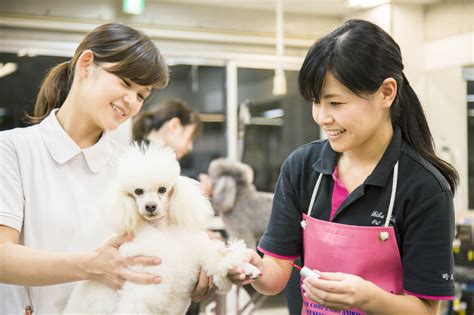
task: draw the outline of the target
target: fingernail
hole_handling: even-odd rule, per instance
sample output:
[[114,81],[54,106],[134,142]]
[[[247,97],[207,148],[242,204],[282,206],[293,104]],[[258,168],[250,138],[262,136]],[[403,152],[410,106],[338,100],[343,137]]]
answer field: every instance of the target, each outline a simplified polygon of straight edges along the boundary
[[155,277],[153,280],[153,282],[157,284],[161,282],[161,278],[159,277]]
[[158,259],[154,259],[153,263],[156,264],[160,264],[161,262],[161,260],[157,258]]

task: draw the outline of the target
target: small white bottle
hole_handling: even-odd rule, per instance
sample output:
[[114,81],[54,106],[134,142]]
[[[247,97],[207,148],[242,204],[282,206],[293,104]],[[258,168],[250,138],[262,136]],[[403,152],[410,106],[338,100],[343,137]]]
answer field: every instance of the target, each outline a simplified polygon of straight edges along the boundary
[[316,278],[320,278],[320,275],[316,272],[305,266],[301,269],[300,274],[303,279],[308,277],[312,277],[318,279]]

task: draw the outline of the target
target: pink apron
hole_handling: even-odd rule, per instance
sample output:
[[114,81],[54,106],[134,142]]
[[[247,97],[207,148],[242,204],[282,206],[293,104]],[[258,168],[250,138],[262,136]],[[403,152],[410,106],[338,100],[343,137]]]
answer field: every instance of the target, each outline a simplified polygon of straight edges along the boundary
[[[394,168],[391,197],[384,226],[369,227],[363,226],[355,226],[324,221],[310,217],[317,192],[322,178],[322,173],[318,179],[312,194],[308,215],[303,214],[303,219],[301,223],[303,230],[304,262],[307,267],[324,272],[341,272],[356,275],[377,285],[387,291],[396,294],[403,293],[403,272],[401,260],[393,227],[389,225],[394,203],[398,173],[398,162]],[[302,315],[339,314],[348,314],[357,315],[366,313],[357,309],[340,311],[332,310],[304,297],[303,302]]]

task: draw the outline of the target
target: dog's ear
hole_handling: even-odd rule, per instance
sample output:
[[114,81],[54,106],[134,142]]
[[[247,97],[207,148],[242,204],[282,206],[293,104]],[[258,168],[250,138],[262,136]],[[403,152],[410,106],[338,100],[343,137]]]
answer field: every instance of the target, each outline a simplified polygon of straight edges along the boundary
[[139,223],[140,218],[138,214],[138,210],[135,199],[127,194],[116,189],[113,193],[111,198],[109,199],[109,203],[105,211],[106,218],[105,222],[109,222],[111,225],[114,233],[121,235],[122,234],[132,232],[135,230]]
[[172,191],[169,209],[169,222],[174,225],[185,226],[195,228],[204,229],[208,227],[209,221],[212,217],[214,213],[210,203],[202,193],[199,182],[190,178],[184,176],[180,176],[174,186]]
[[120,214],[122,218],[121,223],[121,233],[129,233],[134,232],[141,221],[142,220],[138,212],[138,208],[135,199],[129,195],[122,195],[121,205],[120,209],[116,209],[121,212]]
[[222,176],[215,182],[213,186],[212,199],[212,205],[219,211],[224,213],[230,211],[235,206],[237,190],[236,182],[232,177],[228,176]]

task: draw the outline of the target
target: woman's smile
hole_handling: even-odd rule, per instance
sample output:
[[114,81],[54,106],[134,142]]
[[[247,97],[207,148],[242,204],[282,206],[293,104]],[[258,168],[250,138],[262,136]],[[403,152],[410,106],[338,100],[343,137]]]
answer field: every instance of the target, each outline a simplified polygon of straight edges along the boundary
[[127,116],[127,115],[126,111],[122,108],[112,103],[111,102],[112,109],[116,116],[120,119],[122,119]]
[[325,134],[326,132],[327,137],[330,141],[334,141],[342,137],[342,136],[346,131],[346,129],[338,129],[336,130],[324,130]]

